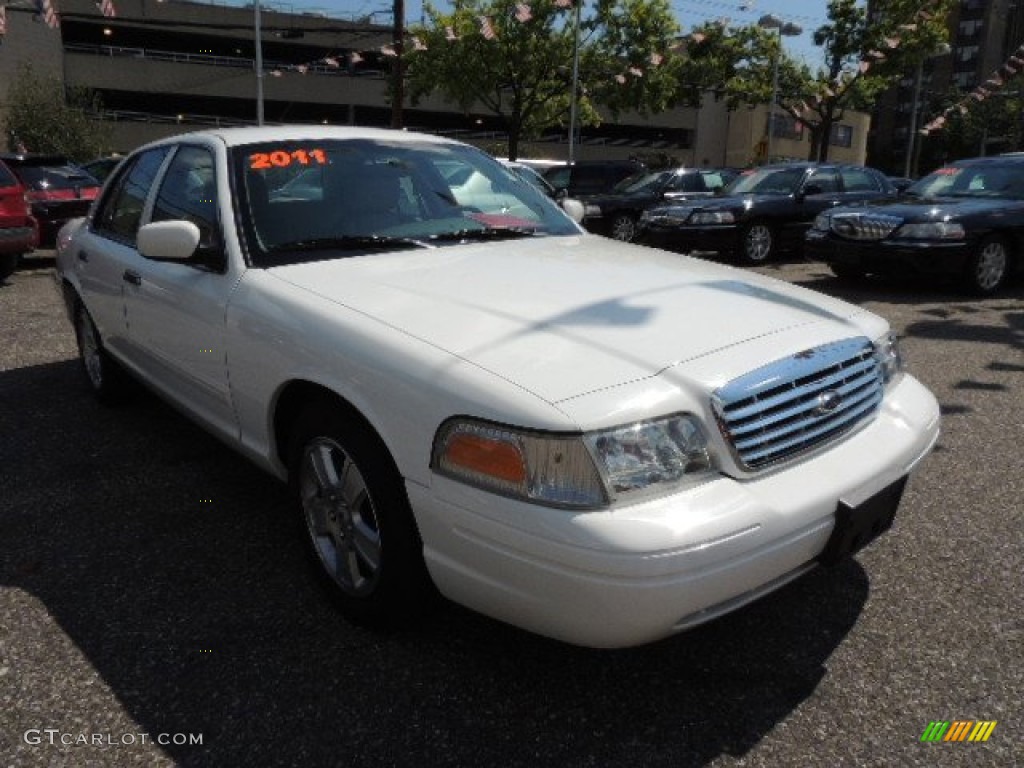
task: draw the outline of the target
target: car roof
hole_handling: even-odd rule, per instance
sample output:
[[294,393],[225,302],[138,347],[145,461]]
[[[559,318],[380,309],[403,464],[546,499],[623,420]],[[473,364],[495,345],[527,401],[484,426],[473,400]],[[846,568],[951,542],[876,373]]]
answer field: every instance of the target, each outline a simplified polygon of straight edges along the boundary
[[256,143],[341,139],[371,139],[396,143],[431,143],[464,146],[463,142],[433,135],[396,129],[343,126],[326,126],[318,124],[290,125],[215,129],[180,134],[153,142],[149,146],[186,142],[196,139],[217,140],[230,147]]

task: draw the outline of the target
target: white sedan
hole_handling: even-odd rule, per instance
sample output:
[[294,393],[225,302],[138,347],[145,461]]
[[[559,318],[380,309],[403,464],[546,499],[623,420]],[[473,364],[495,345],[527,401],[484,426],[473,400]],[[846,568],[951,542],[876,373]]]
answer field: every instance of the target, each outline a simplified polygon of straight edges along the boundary
[[[64,227],[58,247],[57,272],[91,387],[104,403],[123,396],[127,378],[141,380],[221,439],[292,486],[316,569],[350,620],[380,626],[405,625],[431,606],[437,593],[506,622],[571,643],[612,648],[653,641],[735,609],[817,566],[846,558],[891,525],[908,474],[938,439],[939,413],[935,398],[904,370],[887,322],[856,306],[746,272],[585,234],[557,205],[480,150],[455,142],[408,132],[297,126],[209,131],[179,136],[139,148],[119,166],[87,218]],[[466,176],[477,182],[454,190],[446,180]]]

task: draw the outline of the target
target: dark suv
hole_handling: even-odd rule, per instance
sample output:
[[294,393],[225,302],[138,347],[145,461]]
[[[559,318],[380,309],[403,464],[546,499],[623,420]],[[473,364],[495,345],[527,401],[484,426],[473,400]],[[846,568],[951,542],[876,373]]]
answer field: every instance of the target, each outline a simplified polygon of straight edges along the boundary
[[571,165],[557,166],[548,169],[544,174],[545,179],[556,189],[556,195],[573,197],[603,193],[609,191],[622,180],[646,168],[642,164],[632,161],[580,161]]
[[20,256],[34,249],[37,242],[37,231],[26,196],[24,187],[19,180],[4,163],[0,160],[0,282],[9,276],[16,267]]
[[65,157],[57,155],[3,154],[0,158],[20,179],[26,190],[26,196],[32,208],[32,213],[39,225],[39,246],[50,247],[54,244],[57,232],[66,221],[86,214],[93,200],[100,191],[100,182],[83,170],[72,164]]

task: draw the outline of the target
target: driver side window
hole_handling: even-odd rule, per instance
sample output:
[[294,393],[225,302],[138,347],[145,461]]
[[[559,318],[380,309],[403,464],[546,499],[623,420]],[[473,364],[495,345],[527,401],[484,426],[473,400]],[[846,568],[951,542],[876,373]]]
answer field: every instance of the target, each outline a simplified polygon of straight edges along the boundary
[[200,232],[200,247],[213,248],[220,244],[220,230],[217,209],[217,192],[214,159],[209,151],[201,147],[183,146],[175,154],[162,181],[153,209],[151,220],[155,222],[166,220],[187,220],[196,225]]

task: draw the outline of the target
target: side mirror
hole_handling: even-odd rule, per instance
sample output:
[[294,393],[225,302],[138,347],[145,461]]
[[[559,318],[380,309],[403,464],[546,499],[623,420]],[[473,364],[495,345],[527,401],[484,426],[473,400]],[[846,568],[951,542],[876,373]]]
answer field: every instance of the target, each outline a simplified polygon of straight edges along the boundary
[[197,251],[200,241],[200,230],[194,223],[183,220],[169,220],[146,224],[138,230],[137,245],[139,251],[144,257],[156,260],[183,261],[190,259]]
[[560,205],[565,212],[574,222],[578,224],[582,222],[585,215],[585,206],[581,201],[567,197],[563,197],[560,201]]

